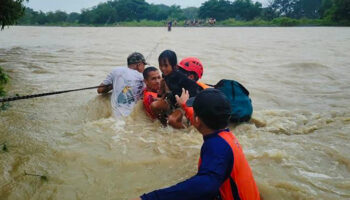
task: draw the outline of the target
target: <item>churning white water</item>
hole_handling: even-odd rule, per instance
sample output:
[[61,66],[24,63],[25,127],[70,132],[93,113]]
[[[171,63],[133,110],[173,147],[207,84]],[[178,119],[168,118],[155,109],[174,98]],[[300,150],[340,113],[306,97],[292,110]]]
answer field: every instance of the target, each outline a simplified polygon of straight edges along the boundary
[[[158,66],[157,59],[160,52],[168,48],[176,51],[179,60],[189,56],[198,57],[204,64],[203,82],[214,84],[223,78],[238,80],[250,91],[254,106],[253,121],[231,128],[241,142],[261,193],[264,199],[350,199],[350,28],[319,27],[275,28],[174,28],[172,32],[167,32],[166,28],[95,28],[29,27],[10,27],[0,32],[0,64],[11,77],[11,81],[7,88],[9,95],[23,95],[93,86],[98,85],[115,66],[126,65],[126,56],[135,51],[143,53],[152,65]],[[0,112],[0,144],[6,143],[8,151],[0,151],[0,199],[128,199],[153,190],[179,182],[195,174],[202,140],[201,135],[193,128],[182,130],[161,127],[160,122],[152,122],[146,117],[141,102],[137,105],[130,117],[119,119],[112,118],[109,96],[98,96],[95,90],[90,90],[12,102],[8,110]],[[47,181],[35,176],[25,176],[25,172],[45,176]]]

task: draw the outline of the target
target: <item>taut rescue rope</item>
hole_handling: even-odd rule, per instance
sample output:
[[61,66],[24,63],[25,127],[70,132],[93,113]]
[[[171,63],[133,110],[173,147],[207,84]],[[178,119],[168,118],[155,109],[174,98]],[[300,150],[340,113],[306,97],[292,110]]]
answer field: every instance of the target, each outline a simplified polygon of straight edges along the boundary
[[58,91],[46,93],[35,94],[31,95],[21,96],[12,97],[0,99],[0,102],[7,102],[19,100],[24,99],[36,98],[39,97],[52,95],[66,93],[71,92],[84,90],[95,89],[97,88],[111,86],[109,85],[102,85],[104,86],[99,86],[89,87],[77,89],[68,90]]

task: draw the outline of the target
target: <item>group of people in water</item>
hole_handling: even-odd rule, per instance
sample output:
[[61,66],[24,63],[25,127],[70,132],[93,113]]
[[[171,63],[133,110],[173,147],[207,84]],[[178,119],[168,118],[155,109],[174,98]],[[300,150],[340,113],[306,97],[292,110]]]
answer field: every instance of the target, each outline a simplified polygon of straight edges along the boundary
[[228,125],[231,111],[231,105],[228,99],[220,90],[213,88],[199,81],[203,74],[203,64],[198,58],[192,57],[183,58],[178,64],[176,53],[171,50],[164,50],[158,58],[160,72],[155,66],[144,67],[148,64],[142,54],[135,52],[128,56],[127,61],[128,67],[116,67],[101,84],[97,91],[99,93],[106,93],[112,90],[111,103],[117,117],[129,115],[137,101],[143,98],[143,103],[147,116],[153,120],[159,119],[164,126],[168,125],[180,129],[193,125],[203,136],[204,141],[201,150],[197,174],[189,179],[170,187],[153,191],[142,195],[134,200],[190,199],[197,200],[214,200],[261,199],[250,167],[244,155],[242,148],[234,134],[228,129]]

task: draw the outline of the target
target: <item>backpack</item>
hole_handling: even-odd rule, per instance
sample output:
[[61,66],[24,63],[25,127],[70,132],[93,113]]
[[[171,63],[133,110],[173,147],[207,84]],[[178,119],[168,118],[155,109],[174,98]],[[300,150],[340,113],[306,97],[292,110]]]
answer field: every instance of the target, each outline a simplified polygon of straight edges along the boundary
[[223,79],[218,82],[214,87],[214,88],[218,89],[223,92],[228,99],[230,103],[231,107],[231,116],[230,121],[233,122],[245,122],[250,120],[253,110],[251,99],[249,97],[249,91],[242,85],[238,82],[233,80],[229,80]]

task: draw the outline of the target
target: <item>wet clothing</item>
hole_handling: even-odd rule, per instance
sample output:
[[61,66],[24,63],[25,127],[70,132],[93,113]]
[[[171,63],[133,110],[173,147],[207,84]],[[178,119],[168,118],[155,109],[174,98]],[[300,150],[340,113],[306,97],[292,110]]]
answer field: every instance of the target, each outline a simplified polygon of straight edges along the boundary
[[164,77],[166,84],[171,92],[171,95],[169,96],[169,100],[172,105],[175,105],[176,103],[175,95],[181,96],[182,92],[182,88],[183,88],[189,91],[190,98],[195,96],[202,90],[203,90],[196,82],[190,79],[185,75],[182,73],[178,71],[173,71],[172,73]]
[[168,24],[168,31],[171,31],[172,23],[172,21],[169,21]]
[[[225,179],[225,181],[220,187],[220,198],[223,200],[238,200],[236,199],[245,200],[260,200],[260,195],[254,179],[253,174],[249,165],[246,159],[240,144],[233,133],[228,130],[224,130],[217,135],[224,140],[229,144],[230,148],[233,152],[233,164],[231,168],[229,177]],[[200,158],[199,166],[200,168],[202,161]]]
[[146,88],[144,91],[143,102],[144,107],[147,115],[153,119],[156,119],[156,116],[153,114],[150,106],[152,102],[154,102],[157,97],[157,93],[149,91],[148,92]]
[[216,131],[213,133],[204,137],[204,142],[201,149],[198,171],[196,175],[189,179],[168,188],[157,190],[141,196],[142,200],[217,200],[259,200],[260,196],[252,174],[251,170],[238,141],[233,134],[228,129]]
[[143,89],[144,88],[143,77],[142,73],[127,67],[118,67],[112,70],[112,71],[106,78],[102,83],[105,85],[113,84],[112,96],[111,97],[111,105],[113,109],[115,117],[128,116],[131,112],[133,108],[137,101],[141,98]]
[[187,103],[185,103],[181,105],[182,109],[185,111],[185,115],[188,120],[189,120],[192,126],[193,123],[193,114],[194,112],[193,107],[189,107],[185,104]]
[[[185,103],[181,105],[182,109],[185,111],[185,115],[188,120],[189,120],[192,125],[193,123],[193,107],[189,107],[185,104],[187,103]],[[201,82],[197,81],[197,84],[204,89],[210,88],[211,87]]]

